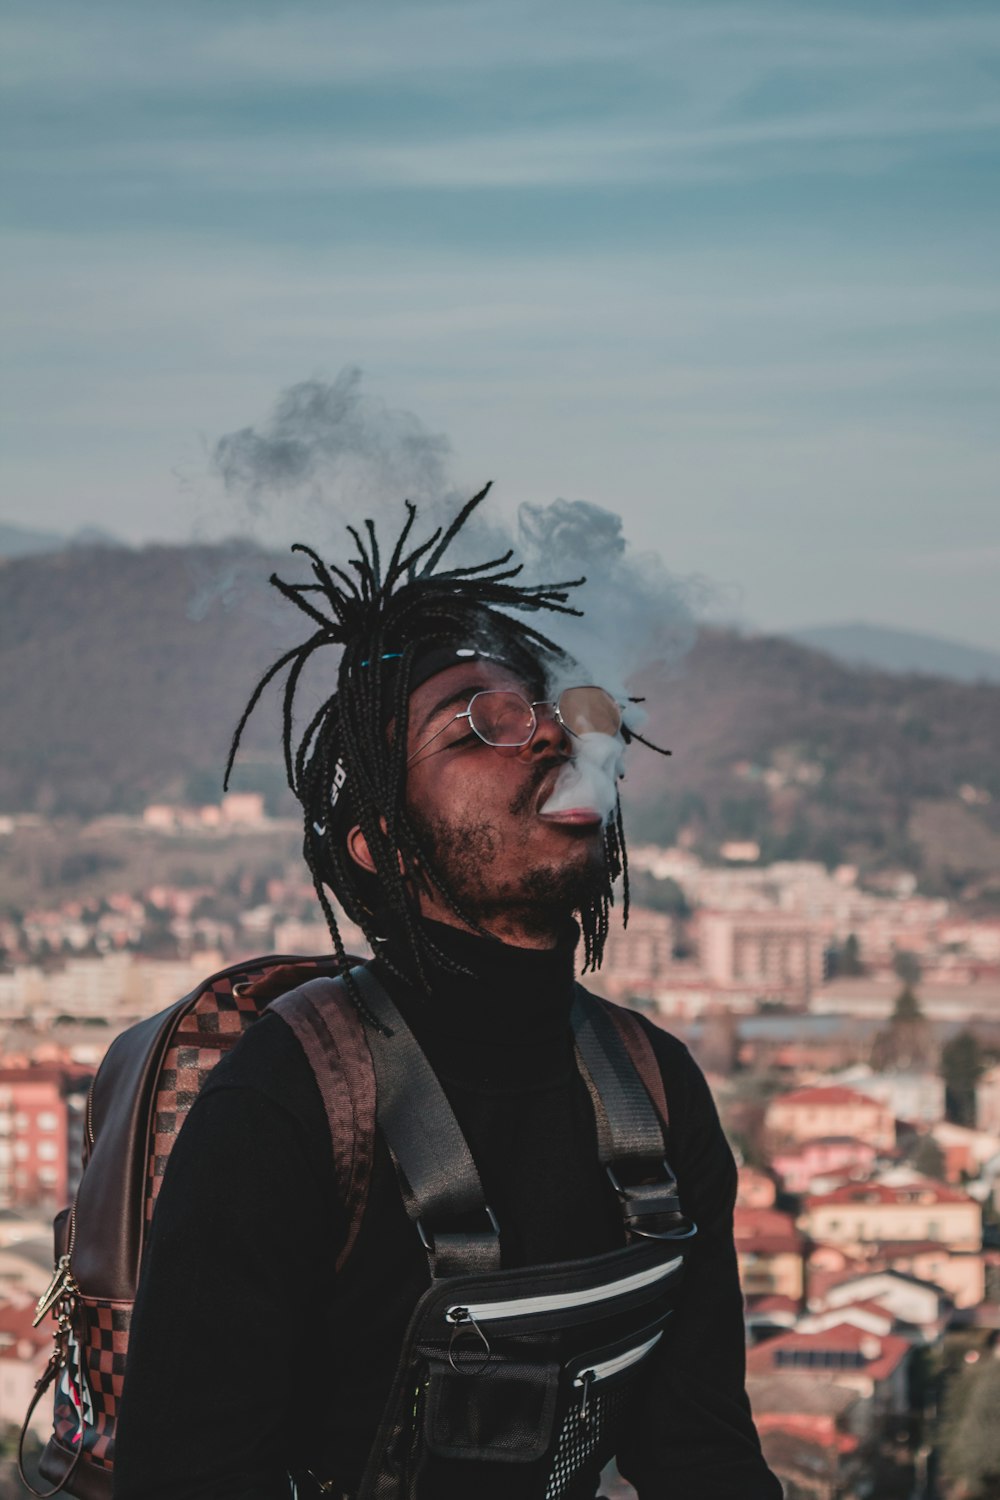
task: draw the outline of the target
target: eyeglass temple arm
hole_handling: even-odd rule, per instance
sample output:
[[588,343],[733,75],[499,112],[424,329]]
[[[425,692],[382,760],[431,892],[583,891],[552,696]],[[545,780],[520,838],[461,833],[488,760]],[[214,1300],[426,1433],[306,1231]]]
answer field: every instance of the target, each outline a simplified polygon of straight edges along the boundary
[[471,708],[455,714],[448,720],[413,752],[406,760],[407,765],[453,723],[463,718],[471,719]]

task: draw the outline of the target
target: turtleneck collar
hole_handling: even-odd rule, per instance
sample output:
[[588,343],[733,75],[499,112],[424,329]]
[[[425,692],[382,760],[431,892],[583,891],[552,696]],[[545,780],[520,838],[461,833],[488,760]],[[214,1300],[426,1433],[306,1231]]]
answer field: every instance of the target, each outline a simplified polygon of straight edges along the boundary
[[568,923],[566,933],[552,950],[520,948],[434,921],[425,923],[429,938],[448,962],[465,973],[434,963],[431,996],[403,986],[378,962],[379,972],[437,1072],[458,1085],[500,1090],[534,1088],[561,1081],[573,1063],[569,1019],[574,989],[574,955],[579,934],[575,923]]

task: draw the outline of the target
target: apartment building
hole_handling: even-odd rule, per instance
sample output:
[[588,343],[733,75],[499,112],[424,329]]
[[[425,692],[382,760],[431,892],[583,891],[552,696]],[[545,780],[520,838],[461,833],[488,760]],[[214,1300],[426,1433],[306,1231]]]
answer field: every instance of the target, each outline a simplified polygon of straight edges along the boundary
[[887,1150],[895,1147],[895,1122],[891,1111],[884,1103],[842,1085],[823,1085],[796,1089],[775,1097],[768,1106],[765,1117],[766,1132],[773,1143],[796,1143],[834,1137],[863,1141],[876,1149]]
[[762,996],[783,995],[806,1005],[814,989],[823,981],[825,943],[821,932],[816,926],[794,915],[775,910],[731,912],[702,910],[696,917],[696,934],[701,967],[708,978],[720,985],[753,985]]
[[895,1242],[933,1242],[955,1251],[978,1252],[982,1243],[982,1212],[979,1204],[963,1191],[914,1174],[904,1182],[869,1181],[842,1185],[825,1194],[808,1196],[799,1225],[813,1241],[836,1245]]
[[772,1208],[738,1207],[734,1214],[734,1233],[742,1287],[746,1297],[775,1295],[801,1301],[804,1290],[804,1238],[791,1215]]

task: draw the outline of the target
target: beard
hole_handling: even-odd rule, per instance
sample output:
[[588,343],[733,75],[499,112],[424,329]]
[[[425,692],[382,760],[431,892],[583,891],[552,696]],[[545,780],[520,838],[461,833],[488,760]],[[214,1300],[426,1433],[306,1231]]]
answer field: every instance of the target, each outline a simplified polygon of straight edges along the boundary
[[428,818],[412,807],[409,818],[420,843],[423,873],[454,902],[463,918],[499,933],[506,928],[543,936],[560,930],[575,913],[584,911],[608,889],[608,870],[604,839],[596,840],[592,830],[567,831],[567,856],[558,860],[532,860],[529,805],[534,792],[530,789],[520,791],[509,809],[525,832],[522,840],[511,843],[498,826],[488,820]]

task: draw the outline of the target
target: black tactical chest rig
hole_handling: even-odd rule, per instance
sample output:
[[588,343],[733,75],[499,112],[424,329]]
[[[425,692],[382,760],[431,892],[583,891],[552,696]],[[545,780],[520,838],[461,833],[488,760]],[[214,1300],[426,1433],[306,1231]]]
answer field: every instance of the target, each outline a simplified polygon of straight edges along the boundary
[[501,1269],[498,1223],[485,1200],[475,1164],[440,1083],[391,999],[365,968],[353,974],[387,1035],[368,1034],[377,1085],[377,1119],[396,1167],[407,1211],[427,1252],[432,1280],[412,1313],[386,1408],[356,1500],[435,1500],[445,1490],[477,1500],[591,1500],[603,1465],[613,1456],[672,1308],[695,1226],[681,1214],[675,1179],[665,1159],[662,1126],[613,1021],[598,1001],[579,988],[572,1015],[578,1065],[594,1101],[600,1157],[621,1204],[626,1242],[622,1248],[593,1258],[527,1268]]

